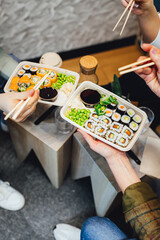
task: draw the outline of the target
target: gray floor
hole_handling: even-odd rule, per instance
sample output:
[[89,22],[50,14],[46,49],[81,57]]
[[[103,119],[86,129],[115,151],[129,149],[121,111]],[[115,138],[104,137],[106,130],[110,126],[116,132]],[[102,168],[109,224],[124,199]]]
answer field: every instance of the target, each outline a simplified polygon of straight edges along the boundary
[[68,223],[81,228],[82,223],[90,216],[95,215],[95,212],[90,182],[88,178],[83,180],[73,181],[70,177],[69,171],[68,172],[63,185],[57,190],[52,186],[33,152],[32,152],[23,163],[19,162],[17,158],[9,135],[0,130],[0,178],[5,181],[9,181],[13,187],[20,191],[25,197],[26,202],[25,206],[22,210],[15,212],[4,210],[0,207],[0,240],[53,240],[52,231],[53,226],[60,222]]

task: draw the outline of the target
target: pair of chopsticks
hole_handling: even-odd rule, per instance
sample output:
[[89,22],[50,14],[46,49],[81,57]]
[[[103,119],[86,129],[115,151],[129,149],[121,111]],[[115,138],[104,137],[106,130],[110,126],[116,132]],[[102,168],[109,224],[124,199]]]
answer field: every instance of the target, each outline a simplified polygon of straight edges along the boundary
[[[155,65],[155,63],[153,62],[151,62],[148,61],[152,61],[150,57],[148,58],[147,58],[141,61],[137,62],[135,62],[131,64],[118,68],[119,73],[120,75],[135,71],[139,69]],[[149,63],[142,65],[132,68],[131,67],[141,64],[145,63],[145,62],[150,62]],[[129,68],[131,69],[128,69]]]
[[[11,114],[15,112],[15,113],[12,118],[14,120],[18,117],[20,113],[29,101],[31,98],[32,97],[28,97],[25,101],[23,99],[20,101],[19,102],[5,117],[4,120],[7,120],[11,115]],[[38,90],[48,76],[48,74],[46,74],[34,87],[33,89]],[[20,105],[20,107],[16,113],[15,110],[19,107]]]
[[135,3],[135,0],[130,0],[129,4],[128,5],[125,9],[118,21],[113,29],[113,31],[116,29],[120,22],[123,17],[129,8],[129,11],[123,26],[121,31],[120,34],[121,36],[123,32],[128,20],[130,15]]

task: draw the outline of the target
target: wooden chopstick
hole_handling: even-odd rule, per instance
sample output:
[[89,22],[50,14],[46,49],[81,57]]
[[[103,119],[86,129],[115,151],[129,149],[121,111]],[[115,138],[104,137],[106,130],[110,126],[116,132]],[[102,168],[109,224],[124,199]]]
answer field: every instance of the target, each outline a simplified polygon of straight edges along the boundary
[[141,61],[135,62],[131,64],[123,66],[123,67],[118,68],[118,71],[121,71],[133,66],[141,64],[152,60],[151,59],[150,57],[145,59],[144,59]]
[[120,17],[118,21],[113,29],[114,32],[115,30],[123,17],[131,5],[134,0],[131,0],[128,5],[125,9],[124,11]]
[[135,3],[134,0],[133,1],[130,8],[127,16],[121,31],[120,33],[120,37],[121,36],[123,32],[128,20],[130,15]]
[[121,75],[124,74],[135,71],[139,69],[151,66],[156,65],[154,64],[156,63],[153,62],[143,65],[133,68],[123,71],[122,70],[119,74]]
[[130,14],[134,5],[135,1],[136,0],[130,0],[130,2],[129,3],[120,17],[118,21],[113,29],[114,32],[115,30],[119,24],[121,20],[131,5],[131,10],[127,16],[126,21],[125,22],[121,31],[121,32],[120,36],[121,35],[123,31],[122,30],[124,30],[124,28],[128,20]]
[[9,113],[5,116],[4,120],[7,120],[14,111],[20,106],[23,101],[22,99],[20,102],[19,100],[19,102]]
[[[21,106],[18,111],[17,111],[13,117],[14,121],[16,119],[22,110],[24,108],[31,98],[32,97],[28,97],[25,101],[22,99],[9,113],[5,116],[4,120],[7,120],[16,109],[21,105]],[[47,74],[34,86],[33,90],[34,88],[35,90],[39,89],[39,88],[48,76],[48,74]]]

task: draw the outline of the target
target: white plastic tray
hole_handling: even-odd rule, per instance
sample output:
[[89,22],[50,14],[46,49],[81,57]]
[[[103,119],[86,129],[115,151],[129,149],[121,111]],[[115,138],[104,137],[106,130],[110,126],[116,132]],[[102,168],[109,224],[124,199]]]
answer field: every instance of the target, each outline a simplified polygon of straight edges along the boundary
[[[62,108],[60,113],[63,119],[64,119],[78,128],[82,129],[83,130],[91,135],[96,138],[118,149],[122,151],[129,151],[135,143],[137,140],[144,126],[147,119],[147,117],[146,113],[127,101],[113,93],[95,84],[88,81],[85,81],[80,85]],[[99,136],[94,133],[90,132],[90,131],[74,122],[66,117],[65,118],[65,113],[68,108],[75,98],[80,95],[80,93],[85,89],[89,89],[99,90],[97,91],[101,94],[105,94],[108,96],[112,95],[112,96],[116,97],[119,103],[124,105],[128,108],[132,108],[136,113],[137,114],[139,114],[142,119],[141,124],[140,122],[139,128],[130,141],[129,139],[129,144],[125,147],[123,147],[111,142],[104,138]]]
[[[17,74],[20,69],[22,69],[22,66],[27,64],[33,66],[40,68],[40,67],[52,69],[56,71],[57,73],[61,73],[63,74],[75,76],[75,82],[74,86],[70,95],[70,97],[75,90],[77,86],[79,79],[79,74],[75,72],[60,68],[56,67],[54,67],[47,65],[36,63],[27,61],[23,61],[21,62],[20,62],[8,80],[4,88],[5,93],[6,92],[10,92],[9,86],[10,86],[12,78]],[[53,101],[49,101],[39,100],[41,99],[37,100],[42,103],[47,104],[59,106],[63,106],[65,104],[69,97],[66,96],[66,94],[59,91],[58,92],[58,96],[56,100],[52,102]]]

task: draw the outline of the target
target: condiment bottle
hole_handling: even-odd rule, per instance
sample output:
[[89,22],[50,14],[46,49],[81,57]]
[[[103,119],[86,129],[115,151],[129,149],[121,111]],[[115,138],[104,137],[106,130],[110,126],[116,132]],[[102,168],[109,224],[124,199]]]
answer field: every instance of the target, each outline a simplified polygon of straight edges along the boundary
[[80,66],[80,73],[79,71],[80,77],[79,84],[85,81],[89,81],[94,83],[97,84],[98,84],[99,81],[97,76],[96,74],[96,70],[98,63],[97,59],[94,56],[88,55],[81,57],[79,64]]

